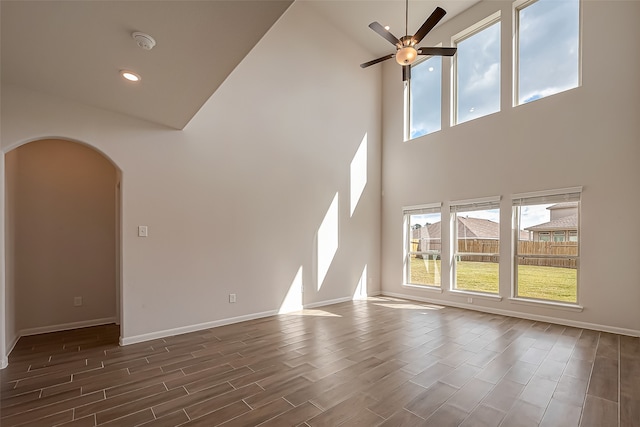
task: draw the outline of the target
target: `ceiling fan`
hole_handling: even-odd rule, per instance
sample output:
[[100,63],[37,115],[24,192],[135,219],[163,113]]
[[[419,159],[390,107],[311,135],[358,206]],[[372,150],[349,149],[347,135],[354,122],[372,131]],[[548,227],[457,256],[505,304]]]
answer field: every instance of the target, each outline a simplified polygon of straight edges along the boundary
[[416,60],[418,55],[426,55],[453,56],[457,49],[452,47],[416,47],[422,40],[438,23],[443,18],[446,13],[444,9],[437,7],[422,25],[414,35],[408,35],[408,1],[406,0],[405,16],[405,32],[407,34],[399,39],[395,36],[386,28],[376,21],[371,23],[369,27],[396,47],[396,53],[387,55],[359,65],[362,69],[395,57],[398,64],[402,65],[403,81],[408,81],[411,77],[411,64]]

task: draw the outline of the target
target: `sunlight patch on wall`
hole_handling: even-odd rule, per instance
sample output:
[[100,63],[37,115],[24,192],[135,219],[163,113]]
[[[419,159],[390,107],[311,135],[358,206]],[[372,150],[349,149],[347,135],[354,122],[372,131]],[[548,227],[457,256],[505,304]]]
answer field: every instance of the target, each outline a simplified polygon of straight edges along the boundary
[[324,280],[336,253],[338,248],[338,193],[336,193],[330,206],[318,230],[317,247],[317,289],[320,290]]
[[301,265],[295,277],[292,282],[290,287],[283,301],[279,310],[279,314],[288,313],[294,311],[298,311],[303,309],[302,296],[303,298],[303,285],[302,276],[303,268]]
[[367,134],[365,133],[360,145],[352,160],[350,167],[350,202],[351,216],[352,216],[365,188],[367,181],[367,144],[368,146]]
[[360,277],[357,285],[353,295],[353,300],[360,300],[367,299],[367,265],[365,264],[363,271]]

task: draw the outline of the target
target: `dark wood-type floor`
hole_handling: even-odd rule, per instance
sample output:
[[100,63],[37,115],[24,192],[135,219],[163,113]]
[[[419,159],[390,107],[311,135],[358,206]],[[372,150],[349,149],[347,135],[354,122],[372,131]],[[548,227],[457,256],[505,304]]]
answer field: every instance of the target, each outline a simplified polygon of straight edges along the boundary
[[370,298],[287,315],[281,315],[118,348],[118,326],[110,325],[22,338],[10,357],[10,366],[1,372],[1,427],[21,425],[42,426],[223,426],[487,426],[640,426],[640,342],[635,338],[389,298]]

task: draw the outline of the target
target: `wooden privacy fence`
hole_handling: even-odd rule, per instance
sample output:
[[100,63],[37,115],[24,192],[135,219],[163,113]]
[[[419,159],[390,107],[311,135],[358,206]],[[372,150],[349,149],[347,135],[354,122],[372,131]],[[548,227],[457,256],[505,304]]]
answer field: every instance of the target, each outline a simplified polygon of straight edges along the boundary
[[[517,253],[524,256],[518,258],[518,265],[528,265],[569,268],[576,268],[576,259],[578,252],[578,246],[577,242],[546,242],[518,241]],[[465,255],[462,260],[464,261],[487,262],[498,262],[497,256],[483,255],[477,255],[482,253],[492,254],[499,253],[499,243],[497,240],[485,239],[468,239],[458,241],[458,253],[473,253],[473,255]],[[441,251],[441,243],[436,240],[427,241],[426,239],[411,239],[411,252]]]

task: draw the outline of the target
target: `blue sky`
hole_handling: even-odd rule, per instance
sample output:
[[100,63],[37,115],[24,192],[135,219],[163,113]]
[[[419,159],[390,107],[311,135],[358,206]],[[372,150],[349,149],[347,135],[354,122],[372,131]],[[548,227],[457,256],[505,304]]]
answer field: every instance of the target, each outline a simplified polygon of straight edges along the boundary
[[579,0],[538,0],[537,2],[521,10],[519,16],[519,26],[520,30],[519,45],[520,56],[519,67],[519,102],[524,102],[557,93],[576,86],[578,82],[579,26]]
[[411,90],[411,104],[410,137],[414,138],[437,131],[441,129],[441,103],[442,57],[432,57],[412,67]]
[[[519,11],[519,53],[518,98],[520,103],[530,102],[577,86],[579,77],[579,0],[539,0]],[[490,26],[459,43],[457,56],[458,68],[458,124],[500,110],[500,22]],[[431,58],[432,64],[417,65],[412,68],[412,101],[411,134],[412,138],[439,130],[441,121],[441,59]]]
[[457,60],[458,92],[457,103],[457,123],[461,123],[472,119],[496,112],[500,110],[500,21],[458,43]]

